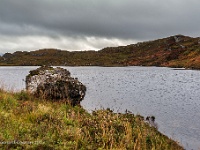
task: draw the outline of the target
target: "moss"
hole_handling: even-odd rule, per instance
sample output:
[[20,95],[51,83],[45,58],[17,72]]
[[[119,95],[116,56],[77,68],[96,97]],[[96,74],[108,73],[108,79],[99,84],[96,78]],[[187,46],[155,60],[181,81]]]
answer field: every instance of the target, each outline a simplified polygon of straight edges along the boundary
[[39,75],[40,74],[46,70],[54,70],[54,68],[50,66],[42,65],[42,66],[34,70],[32,70],[29,72],[29,76]]
[[28,73],[31,73],[28,75],[32,76],[37,75],[39,74],[39,70],[32,70]]

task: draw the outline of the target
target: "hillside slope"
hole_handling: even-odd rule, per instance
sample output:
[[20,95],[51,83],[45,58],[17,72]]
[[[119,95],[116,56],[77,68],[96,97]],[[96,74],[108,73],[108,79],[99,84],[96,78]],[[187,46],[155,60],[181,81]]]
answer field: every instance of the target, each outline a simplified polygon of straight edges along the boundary
[[27,65],[52,65],[75,66],[136,66],[156,66],[179,67],[192,68],[196,69],[200,69],[200,38],[194,38],[186,36],[180,35],[176,35],[165,38],[152,41],[143,42],[126,46],[112,47],[108,47],[98,51],[81,51],[71,52],[62,50],[54,49],[44,49],[28,52],[17,51],[12,54],[11,53],[7,53],[0,57],[0,65],[18,65],[22,66]]

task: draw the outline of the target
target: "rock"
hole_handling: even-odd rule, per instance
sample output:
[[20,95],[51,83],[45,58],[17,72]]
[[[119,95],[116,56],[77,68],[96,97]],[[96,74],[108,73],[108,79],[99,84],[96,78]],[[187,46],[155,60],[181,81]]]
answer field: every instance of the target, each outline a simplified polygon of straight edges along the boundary
[[181,40],[185,37],[182,35],[175,35],[174,38],[175,42],[178,43],[181,41],[183,41]]
[[43,66],[35,70],[30,71],[29,75],[26,76],[26,90],[35,95],[41,97],[41,96],[45,98],[45,99],[56,100],[56,101],[61,100],[66,100],[70,102],[73,106],[78,105],[79,105],[81,100],[83,100],[84,96],[85,96],[86,88],[81,82],[79,82],[77,78],[72,78],[69,71],[65,69],[59,67],[55,68],[47,66]]
[[155,117],[153,116],[148,116],[147,115],[146,120],[150,125],[151,126],[155,128],[158,128],[158,126],[156,122],[155,121]]

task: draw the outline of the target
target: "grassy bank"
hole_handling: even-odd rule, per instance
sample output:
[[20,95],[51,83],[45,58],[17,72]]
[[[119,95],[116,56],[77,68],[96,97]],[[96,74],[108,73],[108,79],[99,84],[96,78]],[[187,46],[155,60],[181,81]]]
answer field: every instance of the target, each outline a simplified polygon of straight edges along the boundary
[[72,107],[63,103],[44,101],[46,100],[37,99],[25,92],[15,93],[10,93],[0,90],[0,148],[5,149],[49,149],[47,150],[56,149],[84,149],[82,150],[89,149],[93,150],[98,149],[113,149],[122,150],[126,149],[135,150],[133,149],[142,150],[150,149],[153,150],[182,150],[183,148],[176,143],[160,133],[154,128],[148,125],[141,116],[128,113],[124,114],[116,114],[109,110],[99,110],[90,114],[82,108],[78,107]]

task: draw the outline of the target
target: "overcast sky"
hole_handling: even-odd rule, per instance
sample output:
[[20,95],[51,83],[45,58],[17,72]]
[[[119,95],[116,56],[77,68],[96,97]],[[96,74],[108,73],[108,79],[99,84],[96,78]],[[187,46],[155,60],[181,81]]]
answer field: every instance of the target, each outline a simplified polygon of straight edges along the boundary
[[43,48],[56,48],[66,50],[96,50],[111,46],[126,45],[135,43],[139,41],[144,41],[167,37],[172,35],[181,34],[199,38],[200,30],[200,8],[199,10],[200,0],[0,0],[0,53],[19,51],[26,51],[35,50]]

